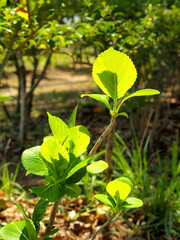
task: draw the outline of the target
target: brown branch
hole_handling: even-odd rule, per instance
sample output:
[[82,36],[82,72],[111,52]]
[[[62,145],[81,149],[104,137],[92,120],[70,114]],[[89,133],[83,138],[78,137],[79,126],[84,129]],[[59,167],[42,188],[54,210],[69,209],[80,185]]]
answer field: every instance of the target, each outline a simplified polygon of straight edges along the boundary
[[27,99],[32,92],[33,92],[40,82],[44,76],[48,66],[49,65],[52,54],[53,53],[50,53],[46,60],[45,64],[41,73],[38,78],[36,82],[34,82],[34,83],[31,87],[31,88],[27,94],[26,93],[26,97]]
[[102,143],[106,137],[112,130],[114,127],[116,123],[116,118],[112,117],[111,116],[111,120],[110,123],[103,133],[102,134],[98,139],[96,142],[88,155],[88,157],[93,156],[97,151],[99,147]]
[[106,171],[106,176],[107,180],[109,180],[113,170],[112,163],[112,157],[113,145],[114,133],[116,125],[116,121],[115,120],[114,126],[110,133],[109,133],[107,142],[106,147],[105,160],[108,164],[108,169]]
[[28,18],[30,26],[31,31],[33,31],[33,25],[32,21],[30,8],[29,1],[30,0],[26,0],[27,9],[28,13]]
[[55,202],[52,209],[48,224],[46,227],[46,229],[44,235],[45,236],[52,230],[55,218],[58,208],[58,206],[60,202],[60,200],[56,202]]
[[117,214],[118,213],[114,213],[111,217],[109,217],[107,221],[100,227],[98,231],[94,233],[94,234],[91,238],[90,240],[95,240],[96,236],[109,224],[110,224],[110,223]]

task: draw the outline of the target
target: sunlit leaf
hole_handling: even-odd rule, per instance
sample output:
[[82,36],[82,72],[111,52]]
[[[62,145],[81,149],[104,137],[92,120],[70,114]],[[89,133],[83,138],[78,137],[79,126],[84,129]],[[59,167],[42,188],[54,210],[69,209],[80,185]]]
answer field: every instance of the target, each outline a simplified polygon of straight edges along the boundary
[[71,152],[77,157],[79,156],[86,151],[88,144],[89,146],[90,139],[89,132],[86,127],[79,125],[80,126],[76,126],[69,129],[69,135],[70,147],[69,151]]
[[109,49],[101,53],[96,59],[93,65],[93,77],[98,86],[102,89],[102,91],[110,97],[114,99],[118,99],[124,95],[127,91],[134,83],[136,79],[137,75],[137,73],[134,65],[131,59],[125,54],[121,52],[117,51],[112,48],[109,48]]
[[7,240],[27,240],[28,238],[28,234],[26,226],[26,222],[24,221],[15,221],[17,222],[13,222],[8,224],[2,228],[0,230],[0,239]]
[[110,110],[111,108],[109,101],[109,97],[107,95],[101,94],[82,94],[81,97],[83,97],[87,96],[100,102],[104,105]]
[[122,207],[125,208],[137,208],[142,206],[143,204],[142,200],[139,199],[134,197],[130,197],[126,198],[125,202],[124,202]]
[[118,180],[118,181],[127,183],[131,188],[132,189],[133,188],[133,184],[131,180],[129,178],[125,177],[120,177],[115,179]]
[[116,207],[115,206],[115,203],[113,199],[113,198],[110,197],[110,196],[103,194],[95,194],[94,197],[98,200],[112,208]]
[[68,124],[69,129],[70,127],[74,127],[76,123],[76,118],[78,106],[78,104],[73,111],[69,119]]
[[25,150],[22,154],[21,160],[24,167],[28,172],[28,173],[32,173],[36,175],[43,176],[48,176],[48,168],[46,166],[45,162],[44,162],[40,152],[40,146],[36,146]]
[[107,186],[106,185],[106,190],[110,195],[110,197],[111,195],[116,203],[118,201],[117,197],[118,198],[121,200],[125,200],[129,194],[131,190],[131,188],[127,183],[116,180],[112,180],[114,181],[109,182]]
[[40,148],[41,153],[44,158],[45,159],[49,162],[52,163],[52,159],[56,160],[61,162],[59,163],[61,168],[66,168],[68,164],[69,160],[69,155],[67,151],[64,146],[61,145],[57,139],[53,138],[53,139],[51,138],[43,143]]
[[120,116],[122,116],[128,118],[128,114],[125,112],[121,112],[117,115]]
[[29,240],[33,240],[37,238],[37,235],[35,226],[33,220],[28,217],[27,216],[24,210],[20,204],[17,204],[17,206],[23,215],[25,221],[28,234],[28,238]]
[[161,93],[157,90],[153,89],[141,89],[143,90],[138,90],[132,93],[125,96],[120,103],[120,105],[125,101],[130,98],[138,96],[146,96],[157,95]]
[[52,132],[54,136],[58,137],[61,142],[63,142],[65,139],[69,134],[69,129],[67,125],[64,121],[59,118],[55,116],[52,116],[49,112],[48,114],[48,118],[50,127]]
[[87,171],[90,173],[95,174],[103,172],[104,170],[108,168],[108,164],[104,161],[100,160],[98,161],[97,161],[87,166]]

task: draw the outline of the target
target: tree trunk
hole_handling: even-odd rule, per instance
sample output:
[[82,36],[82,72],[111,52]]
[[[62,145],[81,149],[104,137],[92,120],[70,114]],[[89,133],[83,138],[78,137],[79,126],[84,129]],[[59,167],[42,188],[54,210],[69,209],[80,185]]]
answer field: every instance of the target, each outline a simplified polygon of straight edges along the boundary
[[26,111],[26,72],[24,63],[23,58],[21,54],[18,54],[17,57],[18,57],[19,71],[19,78],[21,94],[20,114],[19,134],[19,138],[20,142],[23,142],[25,138],[25,125],[27,120]]
[[[35,52],[33,57],[34,61],[33,71],[31,79],[30,89],[34,86],[36,78],[37,78],[37,70],[39,61],[38,60],[35,54],[36,54]],[[31,115],[33,103],[33,99],[34,93],[32,90],[28,96],[27,103],[27,113],[28,119]]]

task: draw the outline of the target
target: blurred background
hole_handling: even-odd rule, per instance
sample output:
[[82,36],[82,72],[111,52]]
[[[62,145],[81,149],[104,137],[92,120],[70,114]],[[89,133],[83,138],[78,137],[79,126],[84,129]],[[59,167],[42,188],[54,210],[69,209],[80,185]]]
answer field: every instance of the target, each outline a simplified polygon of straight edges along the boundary
[[[113,146],[113,177],[123,174],[135,180],[136,192],[146,202],[142,213],[138,213],[141,217],[139,229],[144,233],[140,238],[129,238],[133,239],[178,239],[179,207],[179,186],[178,186],[180,167],[178,156],[179,152],[180,105],[179,70],[180,4],[178,0],[102,0],[70,0],[66,1],[50,0],[8,0],[1,0],[0,5],[0,135],[1,189],[10,194],[16,181],[27,186],[33,185],[30,179],[25,180],[23,169],[20,164],[22,150],[26,148],[41,144],[43,137],[50,133],[46,112],[56,115],[66,121],[79,101],[77,122],[87,127],[91,133],[92,144],[108,124],[110,119],[108,111],[100,104],[88,98],[81,99],[79,94],[90,93],[101,93],[93,81],[91,74],[93,63],[98,54],[112,46],[112,47],[129,55],[136,67],[138,74],[137,81],[129,92],[144,88],[153,88],[159,90],[161,94],[154,97],[146,97],[129,99],[122,109],[129,114],[129,119],[119,118],[117,126]],[[8,187],[3,185],[8,181],[11,183]]]

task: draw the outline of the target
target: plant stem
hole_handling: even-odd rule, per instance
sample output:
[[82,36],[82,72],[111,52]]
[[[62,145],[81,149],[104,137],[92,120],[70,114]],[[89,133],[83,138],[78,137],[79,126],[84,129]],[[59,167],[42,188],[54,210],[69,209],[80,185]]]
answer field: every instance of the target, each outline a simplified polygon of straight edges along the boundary
[[51,212],[51,213],[48,224],[46,227],[46,229],[44,235],[45,236],[50,232],[53,227],[54,222],[55,218],[58,208],[58,206],[60,202],[60,200],[56,202],[55,201]]
[[107,135],[111,132],[114,127],[116,123],[116,118],[112,117],[111,116],[111,120],[110,123],[103,133],[101,135],[96,142],[88,155],[88,157],[93,156],[97,151],[99,147],[102,143]]
[[111,131],[108,136],[108,141],[107,139],[106,147],[105,160],[108,164],[109,167],[107,168],[106,173],[106,178],[108,181],[111,177],[112,171],[113,173],[112,161],[113,163],[112,159],[113,145],[114,133],[116,126],[116,120],[114,124],[114,125]]
[[105,223],[100,227],[98,231],[94,233],[94,234],[91,238],[90,240],[94,240],[99,233],[108,225],[117,214],[118,213],[114,213],[113,215],[109,217]]

